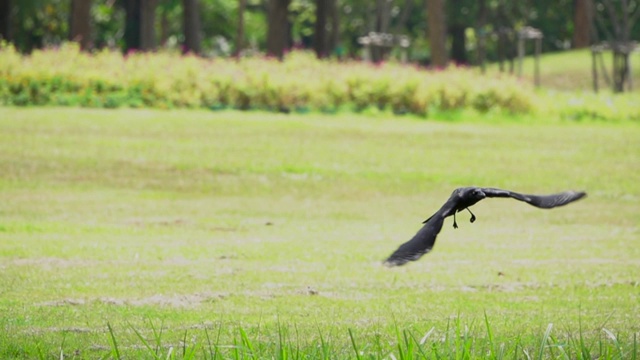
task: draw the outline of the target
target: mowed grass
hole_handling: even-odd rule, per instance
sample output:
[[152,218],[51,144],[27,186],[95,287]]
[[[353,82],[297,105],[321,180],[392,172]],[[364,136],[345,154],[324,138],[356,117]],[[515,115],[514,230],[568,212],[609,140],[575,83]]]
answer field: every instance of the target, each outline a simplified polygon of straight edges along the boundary
[[[297,115],[236,112],[0,108],[0,339],[0,358],[443,358],[638,358],[640,323],[640,127],[633,124],[463,121],[449,122],[386,117]],[[380,264],[397,246],[411,237],[457,186],[493,186],[531,193],[546,193],[571,189],[588,191],[588,198],[567,207],[543,211],[516,201],[492,198],[473,206],[478,220],[470,225],[467,213],[460,213],[457,231],[448,219],[432,253],[404,267],[389,269]]]
[[[590,49],[582,49],[580,50],[562,51],[553,53],[541,54],[540,59],[540,84],[543,89],[552,90],[593,92],[592,55]],[[630,66],[632,73],[633,93],[640,93],[640,55],[636,53],[630,56]],[[534,57],[529,49],[523,63],[522,76],[533,83],[534,79]],[[608,93],[612,92],[612,84],[607,84],[600,60],[598,60],[597,69],[599,75],[598,84],[600,92]],[[610,51],[603,54],[604,68],[611,82],[612,72],[613,56]],[[490,72],[498,72],[499,68],[498,63],[492,63],[487,67]],[[505,71],[509,72],[509,63],[505,61],[504,66]],[[514,63],[514,73],[517,73],[517,59]]]

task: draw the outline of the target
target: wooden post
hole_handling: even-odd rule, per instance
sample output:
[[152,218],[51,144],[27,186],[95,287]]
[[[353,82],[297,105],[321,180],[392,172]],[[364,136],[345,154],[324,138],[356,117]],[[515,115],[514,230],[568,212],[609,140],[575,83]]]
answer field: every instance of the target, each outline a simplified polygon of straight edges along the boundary
[[613,93],[619,93],[623,92],[624,80],[624,74],[620,70],[622,65],[620,59],[621,59],[620,54],[617,48],[615,45],[612,51],[613,61]]
[[599,88],[598,87],[598,80],[597,59],[597,51],[593,46],[591,50],[592,58],[592,73],[593,83],[594,93],[598,93]]
[[504,49],[505,45],[504,42],[504,36],[502,31],[499,31],[498,36],[498,52],[499,70],[501,73],[504,72]]
[[535,59],[534,78],[535,86],[540,88],[540,66],[539,61],[540,63],[541,43],[542,38],[536,38],[535,41]]
[[362,60],[366,62],[371,62],[372,60],[372,54],[371,49],[369,44],[368,43],[364,45],[362,56]]
[[524,40],[522,36],[518,36],[517,52],[518,62],[517,73],[518,77],[522,77],[523,60],[524,56],[525,48]]
[[479,33],[478,42],[478,61],[480,65],[482,74],[485,74],[486,70],[485,57],[486,57],[485,52],[486,54],[486,34],[482,32],[484,30],[481,30],[477,33]]
[[627,56],[627,68],[628,82],[628,86],[629,92],[633,91],[633,75],[632,66],[632,61],[630,61],[630,57],[631,53],[630,52]]

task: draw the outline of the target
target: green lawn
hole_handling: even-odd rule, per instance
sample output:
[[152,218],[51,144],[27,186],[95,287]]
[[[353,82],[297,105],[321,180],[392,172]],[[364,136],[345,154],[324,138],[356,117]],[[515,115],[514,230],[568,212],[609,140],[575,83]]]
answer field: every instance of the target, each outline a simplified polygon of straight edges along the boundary
[[[284,115],[235,112],[0,108],[0,358],[291,358],[593,358],[638,359],[640,342],[640,126],[633,124],[546,122],[441,121],[361,116]],[[454,188],[468,185],[491,186],[531,193],[545,193],[571,189],[588,191],[588,198],[567,207],[543,211],[516,201],[490,199],[473,206],[478,220],[470,225],[467,214],[461,214],[457,231],[448,218],[432,253],[402,268],[383,268],[381,261],[418,230],[424,220],[446,200]]]
[[[542,54],[540,58],[540,83],[542,88],[549,90],[578,91],[593,92],[592,57],[590,49],[564,51],[553,53]],[[630,56],[630,63],[633,79],[633,92],[640,93],[640,53],[635,53]],[[534,56],[528,52],[523,63],[523,76],[533,83],[534,75]],[[600,63],[598,63],[599,80],[599,91],[604,92],[611,92],[611,85],[606,83]],[[605,52],[603,56],[606,71],[611,80],[613,57],[611,52]],[[488,65],[489,72],[498,72],[498,63]],[[504,62],[505,71],[509,71],[509,63]],[[514,64],[514,72],[517,73],[517,60]]]

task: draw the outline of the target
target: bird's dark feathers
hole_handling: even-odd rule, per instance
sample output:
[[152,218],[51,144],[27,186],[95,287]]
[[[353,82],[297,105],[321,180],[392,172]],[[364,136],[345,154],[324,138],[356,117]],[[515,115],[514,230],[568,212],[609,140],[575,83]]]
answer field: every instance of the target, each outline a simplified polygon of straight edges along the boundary
[[[464,210],[485,198],[511,198],[522,201],[539,208],[548,209],[569,204],[586,196],[585,192],[568,191],[547,195],[535,195],[523,194],[511,191],[492,188],[465,187],[456,189],[442,207],[430,217],[423,222],[424,226],[415,234],[413,238],[400,246],[384,263],[388,266],[400,266],[410,261],[415,261],[432,249],[435,243],[437,235],[441,231],[445,217],[454,215],[454,227],[457,227],[455,220],[455,213]],[[472,223],[475,218],[472,213]]]
[[411,240],[403,244],[385,261],[385,265],[390,266],[399,266],[411,261],[416,261],[423,255],[429,252],[434,246],[437,235],[440,231],[443,225],[444,217],[436,217],[426,223]]
[[548,209],[569,204],[586,196],[586,192],[567,191],[549,195],[532,195],[522,194],[506,190],[491,188],[484,188],[481,190],[485,193],[486,197],[510,197],[530,204],[539,208]]

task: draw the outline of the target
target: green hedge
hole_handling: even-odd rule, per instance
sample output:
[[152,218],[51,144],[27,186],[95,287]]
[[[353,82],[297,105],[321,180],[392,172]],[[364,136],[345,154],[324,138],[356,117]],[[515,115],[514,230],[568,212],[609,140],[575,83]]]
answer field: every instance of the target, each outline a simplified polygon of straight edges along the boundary
[[[495,111],[522,114],[549,110],[571,118],[607,118],[618,115],[606,109],[605,114],[590,101],[577,108],[568,100],[567,107],[556,106],[554,97],[542,96],[534,91],[530,84],[509,76],[484,76],[474,69],[464,68],[451,68],[444,71],[428,71],[422,68],[392,63],[375,65],[352,61],[319,61],[311,53],[298,51],[288,54],[282,62],[265,58],[221,59],[206,59],[167,52],[122,54],[117,52],[105,50],[92,54],[81,52],[75,44],[66,44],[56,49],[38,50],[27,56],[19,55],[12,46],[0,44],[0,105],[53,105],[99,107],[210,108],[262,109],[276,111],[315,111],[334,112],[344,109],[360,111],[370,108],[426,116],[431,112],[472,109],[482,113]],[[635,110],[625,116],[640,119],[640,111]]]

